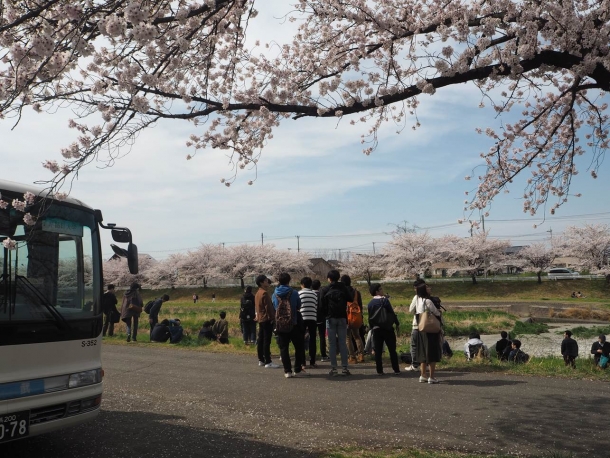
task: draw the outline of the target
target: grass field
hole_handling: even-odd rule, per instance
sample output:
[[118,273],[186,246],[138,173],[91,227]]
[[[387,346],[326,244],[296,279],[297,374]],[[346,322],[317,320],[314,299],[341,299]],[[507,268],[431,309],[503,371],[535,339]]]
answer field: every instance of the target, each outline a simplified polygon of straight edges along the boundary
[[[186,337],[177,346],[188,349],[217,352],[256,354],[256,348],[243,344],[239,323],[239,300],[241,293],[240,288],[225,288],[202,290],[186,289],[143,291],[145,301],[166,293],[170,295],[171,300],[163,305],[159,318],[179,318],[185,330]],[[498,301],[498,291],[510,291],[511,301],[529,301],[536,300],[534,292],[539,287],[538,293],[553,301],[574,302],[574,310],[610,311],[609,287],[602,281],[567,281],[563,282],[548,282],[538,285],[534,282],[498,282],[473,285],[467,283],[433,284],[433,294],[441,297],[444,303],[465,303],[487,301]],[[587,359],[577,359],[577,370],[566,369],[561,358],[533,358],[527,365],[510,365],[496,361],[467,362],[460,351],[455,356],[440,363],[439,369],[461,371],[501,372],[515,374],[610,380],[610,371],[597,371]],[[523,323],[515,316],[505,312],[490,309],[474,311],[454,310],[444,312],[445,328],[447,336],[465,336],[474,331],[484,334],[496,334],[503,330],[509,331],[512,336],[545,332],[549,329],[545,323]],[[401,324],[397,334],[398,352],[407,352],[409,348],[412,316],[407,313],[412,296],[412,288],[405,284],[388,284],[384,289],[389,293]],[[212,318],[218,318],[220,311],[226,311],[229,324],[230,345],[222,345],[216,342],[199,341],[197,336],[202,323]],[[576,299],[564,298],[566,292],[572,290],[564,284],[578,285],[581,291],[595,291],[596,302],[582,303]],[[148,330],[147,315],[142,313],[139,344],[156,346],[169,344],[148,343]],[[593,330],[575,328],[573,332],[580,337],[593,337],[602,332],[610,334],[610,324]],[[124,324],[120,323],[114,338],[105,338],[105,343],[126,344]],[[192,295],[196,291],[201,299],[197,304],[192,303]],[[370,296],[366,294],[363,287],[359,287],[366,305]],[[273,340],[271,351],[276,355],[280,352]],[[216,302],[211,302],[212,291],[216,294]],[[583,287],[582,282],[589,287]]]

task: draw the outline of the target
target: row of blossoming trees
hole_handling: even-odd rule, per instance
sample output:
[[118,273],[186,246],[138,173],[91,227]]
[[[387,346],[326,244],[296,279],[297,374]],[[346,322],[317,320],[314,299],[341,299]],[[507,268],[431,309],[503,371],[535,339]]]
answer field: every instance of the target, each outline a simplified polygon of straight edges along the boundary
[[[610,277],[609,259],[610,249],[610,227],[606,225],[586,225],[582,227],[568,227],[561,236],[555,238],[551,244],[536,243],[526,247],[513,254],[506,254],[511,242],[491,238],[488,233],[480,232],[464,239],[453,235],[434,238],[427,233],[406,233],[396,234],[383,252],[377,255],[356,254],[342,264],[342,271],[359,280],[366,280],[369,284],[373,278],[406,279],[432,272],[435,267],[441,265],[447,276],[457,273],[471,277],[474,284],[480,271],[501,272],[509,265],[537,273],[539,282],[544,271],[553,265],[558,256],[571,258],[580,269]],[[105,282],[124,286],[135,280],[153,287],[168,287],[180,285],[200,285],[205,287],[211,279],[238,279],[243,289],[246,280],[260,273],[277,278],[280,272],[288,272],[295,278],[300,275],[312,274],[308,253],[279,249],[273,246],[242,245],[226,248],[218,245],[204,244],[196,250],[183,254],[176,254],[158,262],[142,255],[140,261],[140,273],[135,276],[129,274],[124,260],[111,260],[104,263]]]

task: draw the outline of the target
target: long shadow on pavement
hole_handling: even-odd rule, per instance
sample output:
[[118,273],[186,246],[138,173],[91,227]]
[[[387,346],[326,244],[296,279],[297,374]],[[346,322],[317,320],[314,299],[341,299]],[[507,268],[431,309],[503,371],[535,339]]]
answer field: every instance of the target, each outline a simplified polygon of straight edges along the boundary
[[82,458],[190,458],[215,457],[219,458],[245,456],[249,458],[277,457],[316,458],[318,454],[265,443],[247,435],[216,429],[211,425],[204,429],[195,428],[181,422],[186,421],[183,417],[142,412],[102,411],[96,421],[60,431],[23,440],[0,445],[0,456],[7,457]]

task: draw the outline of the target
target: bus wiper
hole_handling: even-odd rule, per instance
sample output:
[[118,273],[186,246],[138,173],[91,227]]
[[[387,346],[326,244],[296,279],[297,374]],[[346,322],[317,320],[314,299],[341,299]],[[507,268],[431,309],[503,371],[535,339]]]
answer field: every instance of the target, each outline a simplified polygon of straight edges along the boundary
[[40,303],[46,307],[46,308],[53,317],[60,328],[69,329],[70,327],[67,321],[62,314],[58,312],[52,304],[48,302],[44,295],[24,276],[16,275],[15,280],[16,286],[20,283],[27,290],[40,300]]

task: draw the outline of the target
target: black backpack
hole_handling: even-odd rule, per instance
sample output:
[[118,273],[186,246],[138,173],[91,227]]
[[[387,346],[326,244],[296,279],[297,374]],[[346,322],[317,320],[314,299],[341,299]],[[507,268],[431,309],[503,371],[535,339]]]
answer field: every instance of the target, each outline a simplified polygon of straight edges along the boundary
[[155,300],[150,300],[149,303],[148,301],[144,307],[144,311],[146,314],[150,314],[152,307],[154,304]]
[[469,345],[469,359],[473,359],[480,355],[482,358],[483,354],[483,344],[474,344]]
[[246,299],[242,298],[239,318],[244,321],[250,321],[254,320],[255,310],[254,304],[251,299]]

